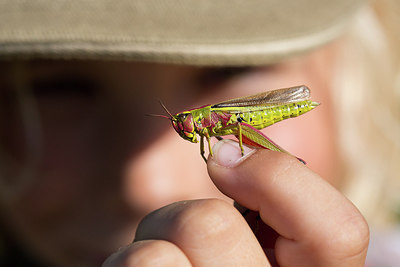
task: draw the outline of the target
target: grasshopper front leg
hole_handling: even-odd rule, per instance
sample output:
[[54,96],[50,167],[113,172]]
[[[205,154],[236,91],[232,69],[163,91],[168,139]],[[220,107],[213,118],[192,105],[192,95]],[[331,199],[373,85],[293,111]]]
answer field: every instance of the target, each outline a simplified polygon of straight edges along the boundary
[[200,143],[200,150],[202,158],[204,159],[207,164],[207,160],[204,154],[205,154],[204,143],[204,137],[206,137],[208,145],[210,155],[213,156],[213,152],[212,151],[210,139],[211,139],[207,131],[203,131],[200,135],[201,136]]
[[213,154],[211,146],[210,137],[208,133],[209,132],[205,132],[205,136],[207,140],[208,144],[209,152],[212,157],[213,155]]
[[204,154],[205,154],[204,143],[204,135],[200,135],[201,139],[200,137],[200,152],[202,157],[207,164],[207,160]]

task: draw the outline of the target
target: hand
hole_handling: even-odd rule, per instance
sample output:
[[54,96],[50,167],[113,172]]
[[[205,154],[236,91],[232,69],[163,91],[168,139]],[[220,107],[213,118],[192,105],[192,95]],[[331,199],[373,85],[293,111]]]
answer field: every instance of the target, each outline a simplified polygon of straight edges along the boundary
[[215,199],[208,199],[204,200],[193,200],[174,203],[151,213],[142,220],[136,232],[135,241],[129,246],[112,255],[102,266],[267,266],[268,262],[262,249],[253,233],[241,214],[230,204],[224,201]]
[[[262,220],[253,224],[259,243],[245,220],[232,206],[220,200],[197,200],[175,203],[149,214],[138,227],[134,244],[110,257],[104,265],[111,266],[120,264],[128,266],[149,266],[157,263],[163,266],[269,266],[264,251],[269,252],[268,244],[273,244],[272,251],[276,257],[271,262],[274,266],[276,261],[281,266],[364,266],[369,239],[369,230],[366,222],[355,206],[333,187],[301,163],[297,159],[285,154],[262,149],[258,150],[245,149],[245,156],[241,157],[238,145],[225,140],[214,146],[214,157],[208,160],[209,175],[220,190],[243,206],[259,213]],[[275,231],[264,231],[267,225]]]

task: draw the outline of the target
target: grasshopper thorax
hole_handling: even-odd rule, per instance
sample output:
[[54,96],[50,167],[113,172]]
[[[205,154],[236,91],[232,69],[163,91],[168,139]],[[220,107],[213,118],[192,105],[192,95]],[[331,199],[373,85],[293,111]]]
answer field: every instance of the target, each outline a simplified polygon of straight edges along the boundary
[[174,128],[179,135],[184,139],[194,143],[197,143],[197,135],[196,135],[194,122],[192,114],[189,112],[183,112],[175,115],[173,115],[171,120]]

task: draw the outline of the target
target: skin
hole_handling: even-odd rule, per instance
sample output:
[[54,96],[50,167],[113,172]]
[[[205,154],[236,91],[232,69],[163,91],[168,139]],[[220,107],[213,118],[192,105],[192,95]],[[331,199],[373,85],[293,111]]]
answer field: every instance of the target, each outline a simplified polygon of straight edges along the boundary
[[[334,111],[330,99],[330,84],[334,55],[337,45],[330,45],[309,54],[272,66],[236,70],[234,74],[220,69],[145,63],[77,61],[36,61],[22,64],[28,86],[33,86],[33,95],[39,111],[43,145],[37,170],[23,189],[1,199],[3,222],[20,245],[41,261],[62,266],[100,264],[113,252],[123,247],[106,261],[105,266],[201,265],[268,265],[264,251],[282,266],[314,265],[319,266],[363,266],[368,243],[368,227],[361,214],[334,186],[341,181],[337,173],[339,159],[335,147]],[[144,116],[145,113],[163,113],[156,100],[160,97],[172,113],[226,99],[304,83],[311,88],[313,99],[323,103],[318,109],[298,118],[272,126],[264,132],[281,146],[309,163],[305,166],[290,156],[265,150],[245,149],[248,153],[243,159],[235,150],[240,148],[225,141],[214,147],[215,157],[210,158],[206,167],[199,154],[199,146],[183,140],[175,133],[168,121]],[[18,179],[29,158],[24,145],[24,132],[17,112],[1,113],[2,130],[1,139],[5,152],[13,157],[7,165],[7,174]],[[1,63],[0,82],[3,94],[16,91],[11,63]],[[232,205],[233,200],[248,208],[260,212],[261,222],[251,218],[253,212],[244,218]],[[67,79],[78,81],[64,90],[60,89]],[[264,223],[274,230],[266,234]]]
[[[363,266],[367,250],[368,236],[368,227],[360,213],[347,199],[324,180],[295,159],[285,154],[263,150],[246,149],[246,155],[241,159],[240,150],[232,141],[222,141],[214,147],[216,154],[214,158],[210,158],[207,165],[210,176],[221,191],[250,209],[260,212],[261,219],[279,234],[275,246],[276,261],[282,266]],[[193,200],[175,203],[149,214],[142,222],[137,230],[135,242],[108,259],[104,266],[150,266],[164,257],[170,257],[186,266],[192,264],[196,266],[269,266],[262,248],[241,215],[231,206],[220,200]],[[271,239],[276,237],[271,233]]]

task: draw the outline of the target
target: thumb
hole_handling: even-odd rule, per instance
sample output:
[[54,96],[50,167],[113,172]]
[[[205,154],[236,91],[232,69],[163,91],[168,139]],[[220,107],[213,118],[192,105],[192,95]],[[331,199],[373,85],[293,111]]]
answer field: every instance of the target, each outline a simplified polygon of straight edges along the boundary
[[364,262],[369,240],[369,231],[366,222],[355,206],[327,182],[309,169],[294,157],[283,153],[260,149],[245,148],[242,158],[238,144],[230,140],[223,140],[215,145],[213,150],[216,155],[208,160],[208,170],[211,178],[220,190],[243,206],[255,211],[259,211],[261,219],[280,235],[275,245],[276,257],[280,265],[308,265],[313,264],[328,266],[339,264],[358,265]]

